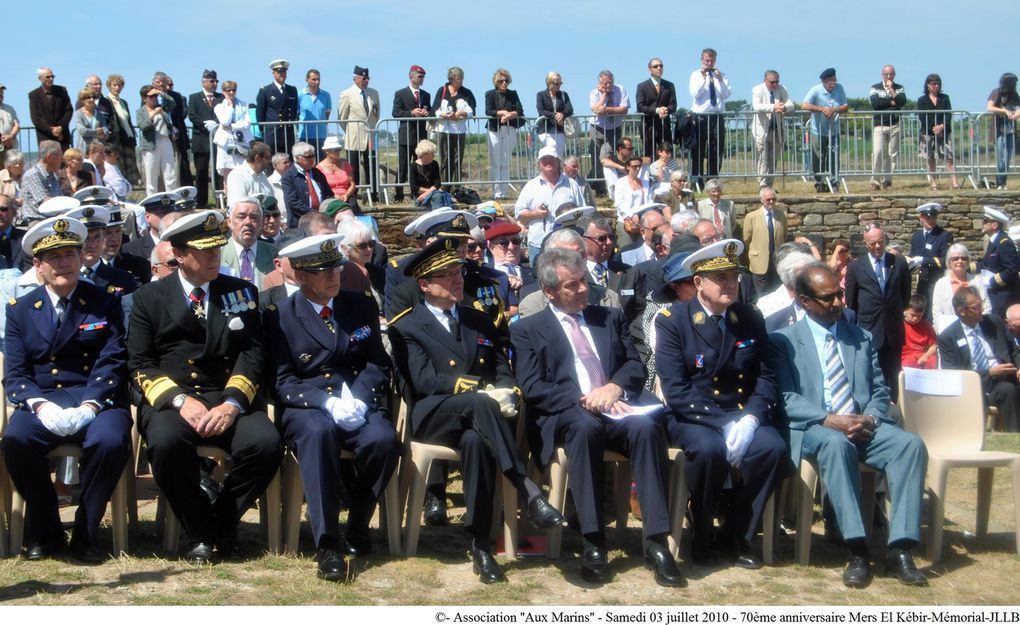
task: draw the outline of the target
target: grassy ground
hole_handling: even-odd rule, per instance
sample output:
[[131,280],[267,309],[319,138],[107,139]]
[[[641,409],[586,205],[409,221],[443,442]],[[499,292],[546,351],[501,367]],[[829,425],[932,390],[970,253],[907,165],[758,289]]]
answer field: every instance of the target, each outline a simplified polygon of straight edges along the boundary
[[[640,557],[640,523],[632,517],[623,537],[609,533],[615,582],[599,587],[582,582],[577,574],[579,539],[575,531],[565,530],[563,558],[552,562],[544,557],[525,557],[505,564],[510,582],[504,585],[483,586],[471,572],[465,533],[458,527],[460,508],[453,508],[454,527],[423,529],[418,557],[404,560],[386,556],[382,532],[373,532],[378,554],[355,562],[353,578],[346,584],[329,584],[315,579],[307,526],[303,527],[301,556],[253,555],[244,561],[197,567],[164,557],[159,547],[161,531],[154,522],[155,504],[147,481],[139,490],[141,522],[131,538],[132,554],[94,567],[63,560],[30,563],[19,558],[0,561],[0,602],[7,604],[70,605],[466,605],[507,604],[570,605],[757,604],[859,605],[864,604],[1008,605],[1017,603],[1016,579],[1020,571],[1020,559],[1015,552],[1010,476],[1003,470],[996,471],[989,535],[978,541],[974,534],[976,470],[959,470],[951,473],[943,562],[932,566],[917,549],[918,563],[931,579],[929,588],[907,588],[888,578],[877,577],[868,589],[852,591],[840,584],[845,551],[825,541],[820,521],[814,528],[811,566],[793,565],[793,535],[779,537],[778,564],[754,572],[734,569],[710,570],[683,564],[691,586],[678,591],[655,586]],[[1020,434],[990,434],[988,448],[1020,452]],[[242,536],[259,545],[257,515],[253,511],[242,526]],[[880,558],[883,550],[880,530],[873,540],[873,558]],[[688,540],[683,540],[683,556],[689,552]]]

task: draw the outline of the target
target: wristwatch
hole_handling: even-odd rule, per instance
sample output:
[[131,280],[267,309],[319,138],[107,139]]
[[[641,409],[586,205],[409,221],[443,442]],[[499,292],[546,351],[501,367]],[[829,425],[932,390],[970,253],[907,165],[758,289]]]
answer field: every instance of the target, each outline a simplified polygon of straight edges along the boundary
[[175,410],[179,411],[182,409],[187,397],[186,393],[181,393],[173,397],[171,404]]

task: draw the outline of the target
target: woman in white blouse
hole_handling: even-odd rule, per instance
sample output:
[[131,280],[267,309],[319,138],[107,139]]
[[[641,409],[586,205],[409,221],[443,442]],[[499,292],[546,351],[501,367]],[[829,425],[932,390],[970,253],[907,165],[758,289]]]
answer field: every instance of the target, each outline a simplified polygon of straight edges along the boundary
[[643,161],[641,157],[634,156],[627,160],[627,175],[623,178],[619,179],[614,186],[614,205],[619,215],[629,215],[632,208],[645,204],[653,200],[647,180],[641,176]]
[[218,123],[212,140],[217,147],[216,161],[218,173],[225,178],[233,168],[238,167],[244,162],[253,137],[250,130],[250,121],[247,104],[236,97],[237,85],[236,81],[226,80],[222,86],[224,99],[214,107],[213,112]]
[[966,246],[958,242],[950,246],[947,255],[947,268],[944,276],[938,279],[933,288],[932,300],[930,304],[933,322],[936,332],[941,332],[956,319],[956,314],[951,301],[954,294],[961,286],[973,286],[978,290],[982,303],[982,315],[991,312],[991,305],[984,282],[980,276],[969,272],[970,264],[970,255]]

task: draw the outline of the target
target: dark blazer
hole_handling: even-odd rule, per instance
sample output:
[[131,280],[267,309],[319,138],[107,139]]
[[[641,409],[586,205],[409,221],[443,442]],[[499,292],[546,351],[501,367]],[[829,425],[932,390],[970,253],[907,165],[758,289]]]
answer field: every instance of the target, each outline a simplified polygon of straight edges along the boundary
[[886,252],[883,259],[886,275],[886,286],[884,293],[880,288],[870,253],[851,262],[847,270],[845,289],[845,300],[846,306],[856,311],[858,318],[858,325],[871,333],[877,351],[887,346],[897,348],[902,347],[905,335],[904,331],[903,312],[909,301],[911,290],[911,281],[908,266],[903,257]]
[[379,314],[374,299],[361,294],[341,291],[333,300],[333,324],[336,332],[331,332],[304,295],[296,293],[276,306],[267,307],[263,315],[270,365],[267,371],[270,385],[282,406],[301,408],[323,408],[329,396],[339,396],[342,384],[346,383],[356,398],[366,403],[373,411],[383,406],[391,375],[391,361],[384,348],[379,323]]
[[150,260],[151,256],[146,258],[141,257],[122,250],[121,253],[109,261],[109,265],[115,268],[130,273],[139,285],[148,283],[152,277]]
[[125,398],[127,372],[124,342],[124,323],[120,296],[80,280],[70,299],[66,320],[57,327],[56,314],[44,286],[37,287],[6,308],[5,362],[4,385],[8,398],[18,405],[32,398],[44,397],[57,389],[62,389],[71,396],[74,405],[93,400],[105,409],[109,403]]
[[954,239],[953,234],[937,225],[926,235],[922,227],[915,230],[911,239],[909,257],[921,256],[923,260],[918,268],[918,284],[917,291],[927,296],[936,281],[942,276],[947,264],[948,249],[952,244]]
[[[285,83],[282,95],[276,83],[271,83],[260,88],[256,101],[256,118],[259,123],[266,122],[292,122],[297,120],[298,114],[298,96],[296,87]],[[264,136],[267,129],[263,129]]]
[[[649,79],[637,85],[636,96],[636,110],[643,115],[643,140],[646,144],[650,142],[654,144],[661,142],[671,143],[673,136],[671,117],[677,110],[676,90],[673,83],[664,79],[660,79],[660,89],[657,93],[653,81]],[[670,115],[663,119],[658,116],[656,109],[666,105]]]
[[568,94],[562,90],[556,94],[556,107],[553,106],[553,99],[547,89],[537,93],[536,100],[536,105],[538,117],[535,129],[537,133],[550,133],[555,132],[564,133],[563,123],[557,124],[552,120],[556,112],[562,112],[565,118],[575,114]]
[[[556,448],[554,436],[559,415],[578,405],[582,395],[573,361],[573,350],[555,314],[549,306],[541,311],[511,325],[511,340],[516,361],[517,378],[525,398],[535,417],[539,436],[532,443],[543,464],[547,464]],[[654,403],[656,398],[643,391],[645,377],[644,368],[628,332],[626,322],[621,311],[596,305],[586,307],[582,312],[607,380],[617,384],[624,390],[624,398],[636,404]]]
[[455,338],[422,303],[418,303],[407,313],[390,320],[388,329],[393,351],[393,359],[405,382],[409,385],[414,403],[411,414],[412,432],[445,400],[455,394],[472,390],[476,386],[484,388],[488,384],[503,388],[514,387],[516,383],[505,355],[503,341],[489,317],[484,313],[458,304],[460,339]]
[[129,294],[133,292],[138,288],[139,284],[132,274],[127,271],[117,268],[104,262],[100,262],[91,279],[95,285],[101,288],[113,287],[115,290],[124,294]]
[[5,238],[0,238],[0,255],[6,259],[10,268],[18,268],[25,272],[32,264],[32,259],[30,255],[25,252],[21,242],[26,230],[12,226],[10,235]]
[[981,269],[986,269],[995,275],[988,289],[988,295],[994,313],[1003,316],[1007,307],[1020,300],[1020,256],[1012,239],[1004,232],[998,232],[994,238],[989,240],[981,265]]
[[[74,110],[66,88],[58,85],[53,85],[50,94],[46,94],[41,86],[28,93],[31,121],[36,130],[38,141],[47,140],[57,140],[65,150],[71,145],[71,137],[69,125]],[[54,126],[59,126],[63,128],[61,139],[57,139],[49,129]]]
[[192,127],[192,134],[191,149],[193,153],[206,154],[210,153],[210,136],[204,125],[204,121],[216,121],[213,111],[214,106],[224,100],[223,93],[213,92],[213,107],[209,106],[203,90],[189,95],[187,106],[187,115]]
[[167,95],[175,100],[175,107],[170,113],[172,125],[177,131],[177,139],[175,143],[178,148],[182,150],[188,150],[190,146],[185,121],[188,112],[186,108],[188,103],[183,94],[172,90],[168,90]]
[[[423,107],[428,108],[430,117],[435,110],[430,104],[430,94],[423,89],[419,89],[419,104],[415,99],[413,92],[409,86],[395,92],[392,111],[392,116],[396,118],[412,118],[411,111],[416,108]],[[414,148],[421,139],[427,138],[426,121],[409,121],[399,123],[398,136],[398,144]]]
[[260,309],[265,310],[272,306],[278,307],[289,297],[285,284],[281,284],[261,291],[259,297]]
[[[296,228],[300,217],[310,210],[308,189],[306,176],[293,166],[281,175],[281,184],[284,194],[285,202],[289,213],[288,228]],[[318,190],[321,194],[320,203],[335,196],[325,177],[320,170],[314,167],[307,172],[318,186]]]
[[689,302],[676,302],[655,316],[657,339],[655,348],[657,373],[661,379],[663,395],[675,417],[686,423],[703,425],[721,432],[725,425],[744,414],[753,414],[763,426],[773,424],[774,408],[778,400],[776,381],[771,369],[764,364],[767,336],[764,320],[759,312],[749,305],[738,303],[731,304],[724,315],[724,329],[717,326],[695,297]]
[[[969,341],[967,341],[961,320],[957,319],[943,330],[938,337],[938,349],[941,369],[973,370]],[[1001,318],[990,314],[984,314],[978,324],[981,333],[990,346],[992,353],[987,356],[993,357],[1000,363],[1009,363],[1020,366],[1020,351],[1012,340]],[[986,371],[978,373],[986,390],[991,379]]]
[[[518,117],[511,120],[507,123],[502,125],[514,128],[519,128],[525,124],[523,107],[516,91],[508,89],[503,95],[512,109],[518,113]],[[485,115],[490,118],[487,122],[487,127],[489,131],[496,132],[501,125],[495,116],[497,109],[496,99],[497,91],[495,88],[486,92],[485,97]]]
[[[179,274],[175,272],[166,278],[146,284],[133,294],[134,301],[127,344],[129,368],[134,389],[142,394],[148,404],[157,410],[168,409],[174,396],[185,392],[210,405],[217,405],[229,397],[237,401],[244,412],[248,412],[256,398],[256,393],[263,380],[264,350],[261,316],[257,308],[246,308],[243,312],[225,314],[225,302],[239,294],[258,305],[258,294],[254,286],[243,280],[221,274],[209,283],[208,312],[204,322],[195,315],[185,295]],[[236,331],[229,328],[234,319],[238,319]]]

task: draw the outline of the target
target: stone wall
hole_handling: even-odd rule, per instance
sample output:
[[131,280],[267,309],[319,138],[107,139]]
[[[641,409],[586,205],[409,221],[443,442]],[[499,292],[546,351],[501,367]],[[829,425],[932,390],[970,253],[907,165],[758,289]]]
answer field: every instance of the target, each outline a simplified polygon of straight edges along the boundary
[[[911,234],[918,226],[915,209],[920,204],[931,201],[940,202],[946,209],[940,217],[940,223],[954,234],[955,238],[968,246],[973,254],[979,255],[982,249],[981,234],[982,205],[996,205],[1020,222],[1020,192],[985,192],[964,191],[951,194],[918,196],[904,193],[785,196],[780,193],[778,205],[789,213],[789,236],[804,235],[821,238],[827,244],[840,237],[858,241],[862,225],[876,221],[882,223],[892,242],[902,244],[907,252]],[[391,257],[396,258],[413,250],[413,243],[402,233],[405,225],[422,213],[419,209],[408,207],[381,207],[372,213],[379,220],[381,238],[390,247]],[[742,220],[745,212],[759,207],[757,196],[726,196],[734,201],[738,221]],[[616,214],[614,210],[606,208],[601,211],[610,217]]]

